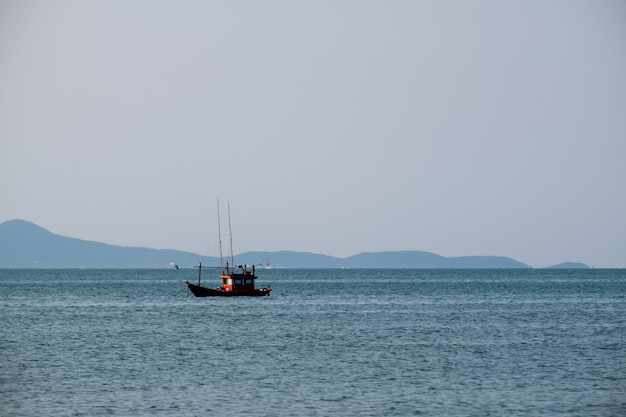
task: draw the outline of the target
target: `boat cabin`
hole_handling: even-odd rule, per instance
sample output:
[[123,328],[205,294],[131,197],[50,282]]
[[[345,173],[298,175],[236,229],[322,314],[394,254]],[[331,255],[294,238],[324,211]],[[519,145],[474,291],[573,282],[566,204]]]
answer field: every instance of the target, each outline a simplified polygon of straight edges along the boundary
[[243,292],[250,292],[255,290],[255,284],[254,280],[256,279],[255,272],[255,265],[238,265],[237,268],[241,271],[235,272],[230,270],[228,262],[227,261],[225,270],[223,270],[220,276],[222,280],[222,285],[221,287],[223,291],[236,293]]

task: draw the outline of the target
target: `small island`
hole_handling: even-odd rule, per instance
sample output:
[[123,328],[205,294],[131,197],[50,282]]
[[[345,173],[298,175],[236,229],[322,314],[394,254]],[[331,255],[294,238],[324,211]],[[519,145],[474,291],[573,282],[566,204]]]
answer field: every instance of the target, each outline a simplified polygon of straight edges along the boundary
[[583,263],[573,262],[565,262],[559,264],[553,265],[548,267],[548,269],[589,269],[591,268],[587,265]]

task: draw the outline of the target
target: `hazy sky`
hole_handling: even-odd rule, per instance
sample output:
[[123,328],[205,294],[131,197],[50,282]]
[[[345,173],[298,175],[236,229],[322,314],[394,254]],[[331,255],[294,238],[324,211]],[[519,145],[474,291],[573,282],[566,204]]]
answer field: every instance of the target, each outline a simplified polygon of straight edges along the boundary
[[235,254],[250,250],[300,250],[342,257],[366,251],[423,250],[447,256],[503,254],[537,267],[576,260],[598,267],[626,267],[626,1],[229,1],[37,1],[1,0],[0,5],[0,222],[20,217],[63,235],[121,245],[177,249],[217,255],[216,199],[222,200],[222,241],[228,242],[226,202],[230,201]]

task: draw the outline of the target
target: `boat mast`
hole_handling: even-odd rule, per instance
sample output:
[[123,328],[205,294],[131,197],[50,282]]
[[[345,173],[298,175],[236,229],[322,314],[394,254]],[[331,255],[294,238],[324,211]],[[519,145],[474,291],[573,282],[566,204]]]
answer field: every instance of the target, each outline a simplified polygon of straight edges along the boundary
[[217,199],[217,207],[218,227],[218,233],[219,247],[220,263],[220,267],[224,268],[223,267],[223,261],[222,250],[221,231],[220,223],[219,204],[219,199]]
[[228,201],[227,205],[228,209],[228,223],[229,227],[230,243],[230,250],[231,260],[231,264],[234,268],[234,258],[232,242],[232,233],[230,215],[230,205]]

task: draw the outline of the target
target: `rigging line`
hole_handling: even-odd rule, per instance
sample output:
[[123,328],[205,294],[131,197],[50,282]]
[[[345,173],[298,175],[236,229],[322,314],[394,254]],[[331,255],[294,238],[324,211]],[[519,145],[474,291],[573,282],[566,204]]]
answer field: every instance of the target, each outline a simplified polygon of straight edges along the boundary
[[230,204],[228,201],[227,205],[228,209],[228,221],[230,240],[230,247],[231,263],[233,266],[235,265],[234,260],[233,248],[232,241],[233,243],[232,234],[231,224],[230,213]]
[[221,237],[220,215],[219,204],[219,199],[217,199],[217,207],[218,227],[218,233],[219,247],[220,263],[220,267],[224,268],[223,267],[222,244]]

